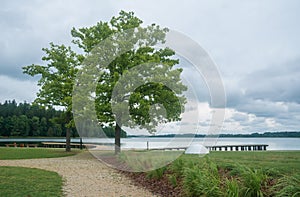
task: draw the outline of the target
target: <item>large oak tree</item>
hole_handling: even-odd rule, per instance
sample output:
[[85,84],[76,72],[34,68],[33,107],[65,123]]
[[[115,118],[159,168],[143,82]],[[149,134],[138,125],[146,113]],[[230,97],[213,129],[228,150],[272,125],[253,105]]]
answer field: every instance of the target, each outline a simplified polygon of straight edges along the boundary
[[[141,27],[142,21],[135,16],[133,12],[127,12],[121,11],[117,17],[113,17],[109,22],[99,22],[95,25],[87,28],[72,29],[71,33],[74,39],[73,43],[83,50],[83,55],[76,54],[70,47],[60,46],[52,44],[49,49],[42,49],[46,52],[46,56],[42,59],[48,63],[44,66],[38,65],[33,65],[24,67],[24,72],[32,76],[42,74],[38,84],[41,87],[37,96],[36,102],[46,105],[51,106],[55,105],[64,106],[66,111],[66,121],[71,128],[72,124],[72,94],[74,83],[76,86],[90,86],[75,78],[77,73],[84,73],[86,68],[92,70],[87,72],[96,76],[96,90],[88,92],[81,99],[88,100],[93,97],[96,111],[97,123],[102,126],[109,125],[115,127],[115,153],[119,153],[121,144],[120,140],[121,126],[128,126],[132,128],[138,127],[147,130],[150,132],[155,132],[155,127],[160,123],[180,120],[180,115],[184,109],[185,98],[181,93],[187,89],[181,82],[180,77],[182,69],[175,69],[174,66],[180,62],[174,58],[174,51],[168,48],[156,49],[154,46],[165,41],[165,37],[168,30],[157,25],[153,24],[146,27]],[[134,83],[127,79],[133,79],[142,73],[143,82],[140,86],[133,89]],[[101,43],[106,42],[109,38],[111,47],[104,49],[101,47]],[[111,57],[115,58],[106,65],[101,65],[101,59],[108,59]],[[113,35],[121,35],[127,39],[121,39]],[[145,69],[132,69],[141,65]],[[67,131],[67,144],[71,135]],[[129,112],[129,116],[123,115],[124,110]],[[82,100],[77,103],[87,103],[89,102]],[[88,109],[88,107],[84,107],[81,109]],[[125,46],[126,50],[121,51]],[[66,149],[69,150],[69,144]],[[98,57],[100,53],[102,57]]]

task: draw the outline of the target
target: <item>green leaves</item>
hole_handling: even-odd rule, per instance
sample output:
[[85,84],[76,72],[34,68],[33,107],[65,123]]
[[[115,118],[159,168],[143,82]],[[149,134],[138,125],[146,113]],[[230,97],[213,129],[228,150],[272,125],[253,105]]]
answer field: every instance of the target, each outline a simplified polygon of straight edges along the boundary
[[[166,35],[167,29],[162,29],[157,25],[153,24],[147,27],[141,27],[142,21],[133,15],[134,13],[121,11],[118,17],[114,17],[108,22],[100,22],[90,28],[72,29],[72,35],[77,39],[73,42],[88,53],[82,67],[79,71],[78,87],[76,91],[76,106],[84,104],[76,110],[81,117],[87,116],[103,125],[106,124],[124,126],[128,126],[132,128],[144,128],[153,133],[158,123],[161,123],[180,120],[180,115],[184,110],[185,99],[182,93],[187,89],[181,82],[180,76],[182,69],[175,69],[172,67],[180,62],[176,59],[173,59],[175,52],[169,48],[159,49],[154,48],[156,44],[163,43]],[[96,117],[91,117],[93,106],[83,107],[90,104],[90,102],[95,102]],[[144,100],[147,96],[152,100]]]
[[47,65],[32,65],[23,67],[23,72],[32,76],[41,75],[41,77],[37,84],[41,87],[37,95],[38,97],[35,102],[45,106],[61,106],[65,107],[67,111],[71,111],[72,107],[72,93],[75,77],[79,66],[82,60],[82,56],[77,54],[68,47],[61,45],[56,45],[50,42],[50,48],[44,48],[45,56],[41,59],[47,63]]
[[[35,102],[48,107],[63,106],[67,112],[66,121],[68,127],[74,126],[72,115],[74,113],[73,106],[76,106],[74,117],[76,121],[83,121],[88,118],[94,125],[115,125],[145,128],[150,132],[155,132],[155,127],[160,123],[180,120],[180,115],[184,110],[185,98],[182,93],[187,89],[182,83],[180,77],[182,70],[172,68],[180,61],[173,58],[175,52],[170,48],[156,49],[155,45],[165,42],[167,29],[154,24],[146,27],[141,27],[142,21],[131,12],[121,11],[117,17],[113,17],[107,22],[100,21],[96,25],[77,29],[73,28],[71,32],[74,44],[84,51],[83,55],[75,53],[71,48],[64,45],[57,45],[50,43],[50,48],[43,48],[45,55],[42,59],[46,65],[31,65],[23,68],[23,72],[31,76],[41,75],[38,85],[41,87],[37,95]],[[128,76],[124,81],[124,75]],[[91,113],[96,110],[96,114]]]

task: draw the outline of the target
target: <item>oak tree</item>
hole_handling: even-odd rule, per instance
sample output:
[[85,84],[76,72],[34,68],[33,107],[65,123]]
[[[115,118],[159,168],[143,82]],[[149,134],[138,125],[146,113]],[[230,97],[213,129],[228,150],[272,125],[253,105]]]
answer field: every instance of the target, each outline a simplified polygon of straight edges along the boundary
[[[97,120],[101,126],[108,125],[115,128],[115,154],[119,153],[121,144],[120,139],[121,130],[122,126],[145,129],[152,133],[156,131],[155,129],[158,124],[167,122],[180,120],[180,116],[184,109],[185,99],[182,92],[187,89],[182,83],[180,77],[182,69],[173,67],[180,62],[174,58],[175,53],[172,49],[166,48],[155,48],[155,44],[164,43],[168,29],[159,26],[154,24],[146,27],[142,27],[142,21],[135,16],[133,12],[128,12],[121,11],[119,17],[114,17],[108,22],[100,22],[91,27],[78,29],[73,28],[72,32],[72,36],[76,38],[73,42],[81,48],[88,54],[80,71],[82,76],[86,73],[86,78],[78,82],[77,86],[82,86],[80,95],[84,98],[80,98],[76,105],[82,104],[85,99],[87,102],[82,107],[82,111],[77,113],[90,115],[90,112],[81,112],[88,109],[87,105],[94,101],[96,110]],[[91,87],[96,80],[97,85],[94,91]]]
[[[182,70],[174,67],[180,61],[174,58],[175,52],[168,48],[155,48],[155,44],[164,43],[168,29],[153,24],[142,28],[142,20],[136,17],[133,12],[127,12],[121,11],[117,17],[112,17],[108,23],[102,21],[91,27],[72,29],[73,43],[83,50],[83,54],[77,54],[69,46],[50,44],[50,48],[42,49],[47,54],[42,58],[47,64],[39,65],[34,64],[23,68],[25,73],[33,76],[38,75],[42,76],[38,82],[40,89],[34,102],[50,107],[62,105],[65,109],[65,118],[68,128],[66,134],[66,151],[70,151],[70,129],[73,125],[73,87],[85,87],[89,90],[89,83],[96,83],[95,90],[87,91],[77,102],[85,110],[90,108],[85,105],[94,100],[97,124],[101,126],[111,126],[115,128],[115,153],[120,153],[121,126],[146,129],[150,132],[155,132],[155,127],[160,123],[180,120],[180,116],[184,109],[185,98],[182,93],[187,89],[182,83],[180,77]],[[94,77],[91,81],[86,82],[78,81],[77,75],[85,72]],[[79,114],[82,112],[74,112]]]

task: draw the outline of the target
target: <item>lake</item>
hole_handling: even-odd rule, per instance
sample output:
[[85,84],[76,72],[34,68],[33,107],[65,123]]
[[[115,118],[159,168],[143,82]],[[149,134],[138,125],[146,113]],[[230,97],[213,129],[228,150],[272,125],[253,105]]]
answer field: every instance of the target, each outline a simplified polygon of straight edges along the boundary
[[[182,138],[152,137],[135,137],[131,138],[125,138],[121,139],[122,148],[132,149],[130,148],[141,149],[147,149],[147,141],[150,148],[179,147],[185,147],[192,143],[198,144],[213,145],[227,145],[262,144],[268,144],[267,150],[300,150],[300,138],[193,138]],[[13,139],[0,139],[0,142],[20,142],[24,141],[29,142],[65,142],[65,138],[37,138]],[[85,138],[82,143],[89,143],[106,144],[106,143],[113,144],[115,139],[92,138]],[[79,138],[74,138],[70,141],[79,143]]]

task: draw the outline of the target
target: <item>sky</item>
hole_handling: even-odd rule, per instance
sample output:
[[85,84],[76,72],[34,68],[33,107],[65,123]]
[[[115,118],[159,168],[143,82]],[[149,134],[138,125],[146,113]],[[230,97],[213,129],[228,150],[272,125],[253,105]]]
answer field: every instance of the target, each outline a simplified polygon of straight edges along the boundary
[[[19,102],[25,101],[32,102],[39,88],[37,84],[38,77],[33,78],[22,73],[22,66],[34,64],[44,64],[41,60],[43,53],[41,49],[49,46],[50,41],[59,44],[72,45],[70,31],[72,27],[87,27],[95,24],[99,21],[106,21],[117,15],[120,10],[133,11],[138,17],[144,21],[144,25],[155,23],[179,32],[189,37],[199,44],[210,56],[217,66],[225,88],[226,98],[225,120],[222,129],[222,133],[247,133],[271,131],[290,131],[299,130],[300,122],[300,14],[299,10],[300,4],[299,0],[248,0],[244,1],[236,0],[215,0],[211,1],[195,0],[180,1],[168,0],[161,1],[155,0],[106,1],[86,0],[54,0],[50,1],[32,0],[1,0],[0,8],[0,102],[14,99]],[[201,120],[200,129],[207,130],[211,121],[211,114],[218,110],[209,105],[209,99],[198,100],[199,116]],[[195,78],[194,86],[197,86],[197,82]],[[189,77],[189,71],[185,72]]]

